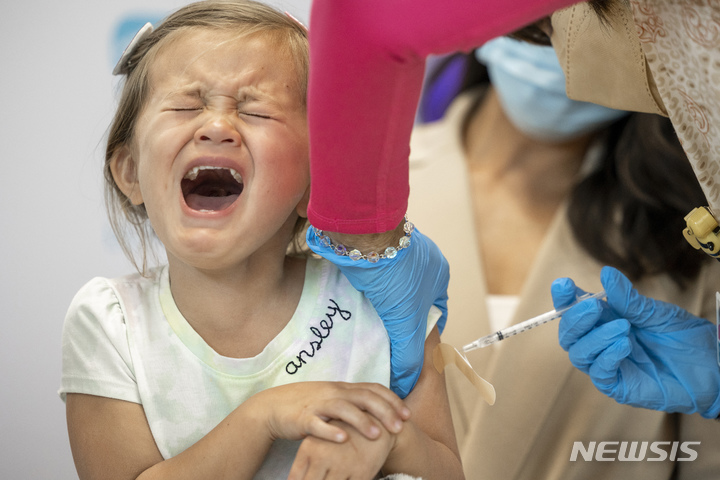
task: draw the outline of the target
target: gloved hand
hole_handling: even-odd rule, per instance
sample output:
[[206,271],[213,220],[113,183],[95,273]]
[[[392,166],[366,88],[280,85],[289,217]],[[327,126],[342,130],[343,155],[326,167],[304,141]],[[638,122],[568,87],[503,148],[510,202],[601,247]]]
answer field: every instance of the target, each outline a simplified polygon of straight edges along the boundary
[[397,256],[391,259],[385,258],[373,263],[366,260],[353,260],[348,257],[335,254],[332,248],[322,245],[311,226],[306,236],[308,246],[316,253],[337,265],[353,286],[368,298],[383,321],[389,336],[391,347],[391,389],[402,398],[406,397],[414,386],[422,370],[428,313],[433,304],[443,313],[437,324],[441,333],[447,318],[447,289],[449,281],[449,265],[437,246],[416,229],[412,233],[410,246],[397,252]]
[[[622,404],[670,412],[694,413],[699,411],[705,418],[716,418],[720,413],[720,370],[716,356],[716,328],[714,324],[691,314],[677,306],[640,295],[624,275],[612,267],[603,267],[601,274],[601,281],[607,294],[607,302],[593,299],[581,302],[571,308],[562,316],[559,326],[559,339],[561,347],[566,350],[573,365],[588,375],[599,390]],[[576,295],[584,294],[568,277],[553,281],[551,290],[555,308],[561,308],[573,302]]]

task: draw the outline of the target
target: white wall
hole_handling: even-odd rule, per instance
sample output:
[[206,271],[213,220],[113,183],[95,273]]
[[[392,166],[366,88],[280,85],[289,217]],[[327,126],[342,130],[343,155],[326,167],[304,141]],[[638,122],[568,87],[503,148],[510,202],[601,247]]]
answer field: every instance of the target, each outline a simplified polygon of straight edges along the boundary
[[[129,17],[159,18],[187,1],[169,0],[124,0],[120,2],[89,0],[42,0],[38,3],[6,2],[0,17],[0,254],[0,303],[3,312],[0,334],[0,479],[62,480],[76,478],[65,427],[64,404],[58,399],[61,359],[61,331],[65,311],[77,289],[94,276],[115,276],[133,269],[120,252],[106,222],[102,197],[101,171],[104,135],[113,112],[117,81],[110,73],[118,55],[112,39],[120,21]],[[268,0],[307,24],[310,0]]]

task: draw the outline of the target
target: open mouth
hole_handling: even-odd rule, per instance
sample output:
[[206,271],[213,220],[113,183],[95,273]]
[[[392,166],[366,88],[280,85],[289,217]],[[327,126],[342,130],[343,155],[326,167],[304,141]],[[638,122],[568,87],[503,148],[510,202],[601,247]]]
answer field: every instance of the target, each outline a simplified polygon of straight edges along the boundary
[[188,207],[193,210],[206,212],[224,210],[234,203],[243,190],[243,180],[241,175],[232,168],[209,166],[196,166],[189,171],[182,180],[181,185],[183,196]]

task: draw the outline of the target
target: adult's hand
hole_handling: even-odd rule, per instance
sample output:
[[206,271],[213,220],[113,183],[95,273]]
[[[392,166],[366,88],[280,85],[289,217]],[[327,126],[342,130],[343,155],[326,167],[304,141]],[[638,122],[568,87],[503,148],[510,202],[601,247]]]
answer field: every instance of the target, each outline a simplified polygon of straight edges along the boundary
[[[707,418],[717,418],[720,413],[720,370],[716,355],[717,330],[714,324],[698,317],[677,306],[640,295],[624,275],[612,267],[604,267],[601,273],[601,281],[607,294],[607,301],[589,300],[577,303],[564,314],[559,325],[559,339],[561,347],[566,350],[573,365],[588,375],[599,390],[622,404],[669,412],[698,413]],[[577,295],[584,293],[567,277],[553,282],[551,290],[555,308],[561,308],[573,302]]]
[[321,243],[311,226],[307,233],[307,244],[315,252],[337,265],[353,286],[368,298],[383,321],[389,336],[391,345],[391,390],[403,399],[412,390],[422,370],[428,315],[433,304],[442,312],[437,324],[440,331],[444,328],[447,316],[447,289],[449,281],[449,265],[437,246],[428,238],[416,229],[412,233],[410,246],[398,251],[396,258],[384,258],[375,263],[364,260],[353,260],[347,256],[337,255],[332,248]]

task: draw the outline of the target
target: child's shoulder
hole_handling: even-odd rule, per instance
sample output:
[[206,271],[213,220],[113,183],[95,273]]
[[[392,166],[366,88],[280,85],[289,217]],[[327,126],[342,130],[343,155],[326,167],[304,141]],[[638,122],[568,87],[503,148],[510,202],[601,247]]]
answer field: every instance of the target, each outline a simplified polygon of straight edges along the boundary
[[117,316],[122,317],[125,309],[125,304],[143,302],[143,298],[155,296],[164,276],[168,276],[166,265],[149,270],[144,276],[138,273],[130,274],[115,278],[95,277],[82,286],[75,295],[67,312],[66,319],[81,317],[110,318]]
[[308,282],[316,285],[323,289],[338,289],[353,288],[347,279],[337,266],[331,262],[323,258],[314,256],[307,259],[305,280]]
[[338,301],[342,300],[346,304],[364,308],[369,306],[374,313],[374,310],[364,294],[356,289],[338,267],[330,261],[323,258],[312,257],[307,260],[304,294],[309,295],[315,298],[332,298]]
[[144,275],[137,272],[117,277],[111,278],[98,276],[93,278],[82,286],[75,297],[95,297],[109,290],[116,290],[119,288],[133,286],[140,289],[146,289],[159,284],[163,276],[167,274],[167,266],[161,266],[148,270]]

